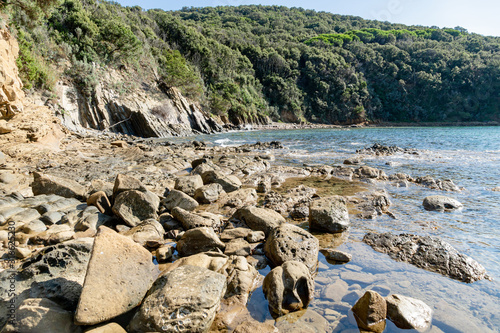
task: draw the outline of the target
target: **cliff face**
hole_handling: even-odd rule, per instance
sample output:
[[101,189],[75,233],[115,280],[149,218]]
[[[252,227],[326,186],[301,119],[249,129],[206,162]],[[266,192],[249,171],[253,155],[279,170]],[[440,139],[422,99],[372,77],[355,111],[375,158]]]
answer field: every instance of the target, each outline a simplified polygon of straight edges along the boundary
[[127,77],[120,71],[100,69],[100,82],[90,95],[83,93],[73,85],[67,84],[58,84],[57,91],[59,103],[56,113],[60,118],[64,126],[73,131],[79,132],[91,129],[123,133],[143,137],[157,137],[182,136],[200,133],[207,134],[222,131],[222,126],[202,111],[200,107],[183,96],[177,88],[167,88],[161,89],[139,81],[133,89],[128,88],[124,93],[122,88]]
[[18,69],[15,62],[18,55],[19,49],[17,41],[12,37],[8,31],[2,29],[0,32],[0,114],[1,112],[0,119],[9,119],[23,110],[23,105],[24,93],[22,90],[22,83],[18,75]]

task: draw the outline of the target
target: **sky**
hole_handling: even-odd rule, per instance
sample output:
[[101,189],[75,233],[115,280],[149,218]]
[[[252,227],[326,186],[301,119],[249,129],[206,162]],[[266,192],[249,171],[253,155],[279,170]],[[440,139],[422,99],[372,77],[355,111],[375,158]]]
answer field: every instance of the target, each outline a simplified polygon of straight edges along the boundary
[[166,10],[178,10],[184,7],[199,7],[229,5],[233,6],[253,4],[270,5],[281,5],[289,7],[299,7],[338,14],[359,16],[365,19],[372,19],[412,25],[435,26],[453,28],[457,26],[464,27],[470,32],[491,36],[500,36],[500,1],[496,0],[313,0],[303,1],[291,0],[287,1],[271,0],[252,1],[240,0],[192,0],[172,1],[144,0],[117,0],[124,6],[133,6],[138,5],[144,9],[159,8]]

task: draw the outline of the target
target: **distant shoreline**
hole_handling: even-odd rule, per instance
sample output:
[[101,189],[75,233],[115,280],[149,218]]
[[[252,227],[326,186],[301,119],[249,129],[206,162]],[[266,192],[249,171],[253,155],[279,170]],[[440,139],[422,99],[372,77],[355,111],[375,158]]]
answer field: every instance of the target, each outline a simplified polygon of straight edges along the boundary
[[489,126],[500,126],[500,122],[492,121],[490,122],[414,122],[410,123],[402,122],[387,122],[367,124],[340,125],[326,124],[318,124],[304,123],[300,124],[290,123],[281,123],[275,122],[264,125],[252,125],[251,130],[280,130],[303,129],[331,129],[354,128],[367,128],[390,127],[461,127],[472,126],[476,127]]

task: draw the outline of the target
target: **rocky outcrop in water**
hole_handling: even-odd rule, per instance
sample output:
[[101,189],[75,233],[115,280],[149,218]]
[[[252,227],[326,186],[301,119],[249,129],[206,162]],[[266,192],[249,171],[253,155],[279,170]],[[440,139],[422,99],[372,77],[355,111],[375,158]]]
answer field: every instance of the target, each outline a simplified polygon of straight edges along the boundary
[[395,146],[386,146],[376,143],[371,147],[365,148],[356,151],[356,153],[361,154],[373,155],[380,156],[388,156],[393,155],[397,153],[402,153],[418,155],[418,151],[415,149],[405,148],[401,148],[394,145]]
[[364,236],[363,241],[374,249],[379,252],[386,253],[394,260],[406,262],[429,271],[436,272],[454,279],[470,283],[483,279],[489,279],[483,266],[471,258],[460,253],[449,244],[436,237],[428,236],[420,236],[408,234],[395,235],[390,233],[377,234],[373,233],[369,233]]

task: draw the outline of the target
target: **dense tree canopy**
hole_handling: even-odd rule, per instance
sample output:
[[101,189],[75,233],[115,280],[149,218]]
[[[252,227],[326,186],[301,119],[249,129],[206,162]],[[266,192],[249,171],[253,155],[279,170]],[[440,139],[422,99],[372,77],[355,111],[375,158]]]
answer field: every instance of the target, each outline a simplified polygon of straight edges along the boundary
[[169,86],[177,86],[189,96],[200,101],[207,110],[235,121],[252,121],[266,114],[277,120],[346,123],[365,121],[479,121],[500,120],[500,38],[475,35],[460,27],[443,29],[395,24],[308,10],[278,6],[257,6],[186,8],[179,11],[144,10],[139,7],[123,7],[116,3],[92,0],[64,0],[38,28],[32,31],[22,26],[20,15],[14,15],[26,37],[26,46],[43,39],[49,46],[32,51],[48,58],[62,52],[78,66],[92,61],[107,67],[136,62],[153,70],[157,79]]

